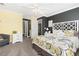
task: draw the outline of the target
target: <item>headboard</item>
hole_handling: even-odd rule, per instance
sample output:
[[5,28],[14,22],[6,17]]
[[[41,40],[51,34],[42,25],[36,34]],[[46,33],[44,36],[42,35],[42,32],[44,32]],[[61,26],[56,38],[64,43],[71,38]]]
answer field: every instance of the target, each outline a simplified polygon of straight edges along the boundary
[[76,20],[72,21],[67,21],[63,22],[53,23],[53,30],[64,30],[62,31],[67,30],[71,30],[78,31],[79,26],[78,22],[79,24],[79,20]]

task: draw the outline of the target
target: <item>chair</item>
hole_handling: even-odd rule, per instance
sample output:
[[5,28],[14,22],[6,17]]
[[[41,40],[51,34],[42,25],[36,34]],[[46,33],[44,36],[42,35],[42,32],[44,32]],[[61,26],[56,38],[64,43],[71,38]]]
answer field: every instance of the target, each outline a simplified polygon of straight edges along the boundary
[[0,46],[4,46],[9,44],[10,36],[11,35],[5,34],[0,34],[0,36],[4,39],[0,41]]

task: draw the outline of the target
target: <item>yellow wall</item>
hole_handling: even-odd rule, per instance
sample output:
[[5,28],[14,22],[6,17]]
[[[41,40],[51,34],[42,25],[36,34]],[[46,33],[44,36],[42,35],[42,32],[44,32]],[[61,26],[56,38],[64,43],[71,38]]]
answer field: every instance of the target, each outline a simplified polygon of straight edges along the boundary
[[18,14],[14,12],[8,11],[0,11],[0,35],[1,33],[8,34],[12,34],[12,31],[16,31],[22,33],[23,31],[23,30],[22,27],[23,29],[22,18],[23,18],[22,15]]

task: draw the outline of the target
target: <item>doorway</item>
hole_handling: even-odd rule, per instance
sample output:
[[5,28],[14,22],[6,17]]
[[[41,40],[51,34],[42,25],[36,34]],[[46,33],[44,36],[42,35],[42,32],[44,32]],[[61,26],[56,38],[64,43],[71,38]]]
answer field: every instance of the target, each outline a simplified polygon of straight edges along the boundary
[[23,36],[28,38],[29,36],[30,38],[30,34],[31,26],[31,21],[28,19],[23,19]]

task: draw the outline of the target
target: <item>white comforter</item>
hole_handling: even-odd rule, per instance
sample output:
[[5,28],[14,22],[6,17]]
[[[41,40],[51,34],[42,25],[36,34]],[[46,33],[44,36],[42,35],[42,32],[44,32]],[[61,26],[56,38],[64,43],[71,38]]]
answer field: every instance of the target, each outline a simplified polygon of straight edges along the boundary
[[68,49],[69,49],[73,51],[73,53],[76,52],[77,48],[79,48],[79,41],[78,37],[59,37],[49,36],[45,37],[47,36],[39,36],[36,38],[37,39],[33,41],[36,41],[37,40],[37,44],[40,45],[42,45],[38,42],[42,42],[41,41],[45,43],[49,43],[55,47],[60,48],[62,52],[61,56],[62,55],[65,56]]
[[59,38],[55,37],[51,36],[53,37],[45,37],[48,38],[48,42],[49,40],[53,41],[51,42],[54,43],[54,46],[61,48],[63,52],[62,55],[65,55],[66,48],[67,49],[71,47],[74,53],[75,51],[76,53],[77,48],[79,48],[79,41],[78,37],[59,37],[61,38],[57,37]]

